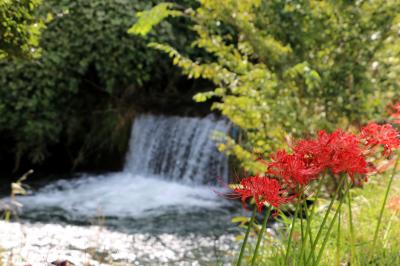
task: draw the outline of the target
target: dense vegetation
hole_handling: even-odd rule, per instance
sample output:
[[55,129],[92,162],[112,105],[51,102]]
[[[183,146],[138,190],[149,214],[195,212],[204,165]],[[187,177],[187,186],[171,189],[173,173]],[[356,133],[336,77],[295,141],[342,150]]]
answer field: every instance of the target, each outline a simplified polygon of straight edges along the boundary
[[34,12],[40,3],[40,0],[24,0],[15,2],[6,0],[0,0],[0,58],[30,57],[35,54],[35,48],[37,48],[39,31],[42,24],[41,20],[35,19]]
[[[285,136],[296,136],[319,129],[332,129],[338,126],[360,125],[369,119],[379,117],[387,104],[399,94],[399,52],[400,6],[399,1],[361,1],[355,3],[351,1],[254,1],[213,0],[203,1],[198,9],[188,10],[180,15],[190,18],[196,24],[193,28],[196,38],[192,44],[207,51],[212,57],[192,58],[172,45],[166,45],[160,40],[150,45],[167,53],[188,77],[209,79],[216,85],[215,90],[195,95],[195,101],[202,102],[213,97],[217,99],[212,108],[219,110],[243,131],[244,142],[237,144],[235,140],[228,138],[227,143],[219,148],[239,158],[245,168],[253,168],[254,154],[265,156],[273,149],[279,147],[286,141]],[[177,16],[177,7],[164,5],[153,11],[155,16]],[[143,25],[153,26],[157,23],[151,20],[151,15],[140,17],[140,22],[130,31],[143,35]]]
[[[2,171],[23,171],[33,166],[51,170],[108,170],[120,167],[127,145],[132,120],[137,113],[147,111],[174,114],[198,114],[215,111],[227,117],[240,133],[234,136],[220,136],[219,149],[237,160],[250,175],[229,187],[245,202],[250,197],[260,210],[267,209],[262,226],[254,225],[257,208],[251,218],[239,217],[235,220],[247,228],[246,233],[237,263],[288,265],[289,260],[298,265],[366,264],[399,265],[399,197],[389,197],[393,183],[395,193],[399,193],[399,182],[395,177],[399,159],[399,133],[392,125],[399,124],[400,106],[390,106],[400,98],[400,0],[355,1],[249,0],[184,0],[168,3],[158,0],[91,0],[30,0],[14,1],[0,0],[0,135]],[[272,209],[283,225],[281,238],[271,238],[268,245],[259,247]],[[250,234],[258,236],[257,244],[250,242],[250,253],[246,246]],[[378,217],[373,238],[368,227]],[[389,118],[387,114],[390,108],[397,110],[396,117]],[[366,186],[367,175],[375,175]],[[391,174],[379,175],[390,167]],[[292,215],[289,219],[282,210]],[[369,121],[377,122],[363,127]]]
[[[236,157],[243,167],[253,174],[230,186],[244,202],[249,198],[255,205],[252,218],[240,217],[234,220],[246,224],[242,247],[235,261],[236,265],[330,265],[352,264],[359,265],[398,265],[398,247],[397,232],[392,231],[392,223],[398,225],[397,216],[385,217],[386,205],[398,164],[398,155],[389,179],[381,179],[365,191],[354,190],[361,182],[355,180],[353,170],[359,166],[356,158],[374,154],[378,143],[387,146],[388,136],[386,129],[390,129],[394,147],[399,147],[398,132],[389,125],[368,124],[367,127],[384,128],[382,132],[373,132],[374,145],[365,150],[356,147],[366,140],[358,139],[361,133],[349,134],[337,129],[332,135],[323,131],[317,135],[318,141],[307,139],[297,142],[292,138],[309,137],[321,129],[331,131],[339,128],[353,132],[371,120],[383,122],[381,117],[387,117],[388,106],[399,99],[400,5],[399,0],[387,1],[267,1],[203,0],[198,9],[181,11],[181,7],[164,3],[140,14],[138,23],[129,29],[131,34],[144,35],[165,18],[181,16],[189,18],[194,22],[193,30],[196,37],[192,45],[206,51],[210,56],[194,58],[177,47],[159,41],[150,43],[151,47],[166,52],[188,77],[208,79],[214,83],[216,89],[195,94],[194,100],[202,102],[214,99],[212,108],[220,111],[241,130],[241,136],[235,139],[224,135],[225,141],[219,145],[220,150]],[[263,250],[259,248],[265,237],[264,231],[272,208],[283,222],[282,236],[270,238]],[[362,159],[363,165],[355,175],[363,181],[372,161]],[[366,210],[361,198],[375,199],[371,191],[380,194],[370,212]],[[357,230],[355,226],[366,226],[377,218],[373,238],[368,231]],[[266,209],[262,226],[254,226],[256,210]],[[295,210],[290,219],[281,212],[281,205],[290,206],[290,201]],[[252,252],[245,254],[251,231],[256,237]],[[318,210],[314,207],[325,199],[330,202]],[[313,208],[305,208],[308,199],[314,202]],[[378,179],[381,172],[374,169],[373,177]],[[344,202],[349,206],[346,212],[341,208]],[[298,147],[305,143],[311,144],[302,150]],[[334,181],[333,190],[327,180]],[[321,186],[326,195],[319,195]],[[290,152],[282,151],[275,152],[282,147]],[[316,167],[325,159],[322,168]],[[390,156],[382,161],[391,161]]]
[[[383,228],[380,232],[379,239],[377,247],[372,247],[371,241],[376,219],[381,207],[382,196],[385,192],[385,187],[388,181],[387,175],[374,179],[362,189],[358,188],[351,191],[353,199],[353,210],[352,215],[354,232],[350,232],[350,218],[348,209],[343,206],[340,218],[336,220],[330,235],[327,239],[326,248],[324,254],[321,259],[320,265],[339,265],[349,261],[353,261],[352,265],[398,265],[400,262],[399,254],[400,240],[398,236],[400,233],[400,208],[399,202],[400,184],[399,180],[394,180],[392,191],[392,195],[389,199],[382,221]],[[282,231],[280,236],[283,242],[269,234],[265,235],[264,243],[260,251],[258,265],[281,265],[286,256],[281,252],[287,246],[286,232]],[[328,204],[328,200],[321,199],[318,203],[318,211],[315,215],[311,225],[311,230],[313,237],[317,234],[324,217],[324,209]],[[293,258],[299,258],[299,254],[301,249],[301,223],[299,218],[294,228],[293,237]],[[252,243],[245,260],[244,265],[250,264],[255,245]],[[291,220],[288,216],[283,222],[287,226],[291,224]],[[254,235],[259,229],[260,225],[256,224],[254,230]],[[236,219],[244,222],[244,217],[240,217]],[[338,203],[336,203],[334,208],[338,208]],[[355,249],[352,251],[354,247],[354,243],[356,243]],[[329,219],[332,219],[332,213]]]
[[[44,1],[26,1],[11,6],[9,1],[2,1],[0,13],[9,26],[1,28],[0,95],[0,128],[3,151],[0,161],[11,169],[26,168],[33,164],[59,165],[64,170],[84,166],[118,167],[125,151],[132,118],[136,112],[149,110],[167,113],[182,113],[204,112],[213,101],[213,110],[219,110],[242,130],[240,138],[235,140],[228,137],[220,149],[239,158],[245,168],[254,168],[253,155],[265,155],[285,141],[284,135],[295,137],[318,128],[331,129],[337,126],[359,125],[368,119],[378,117],[399,89],[399,5],[397,1],[380,1],[352,3],[346,1],[335,3],[312,1],[287,2],[283,1],[199,1],[182,0],[175,4],[160,4],[151,12],[140,12],[139,22],[127,32],[135,22],[135,12],[148,9],[161,1]],[[186,80],[164,55],[147,44],[170,54],[174,61],[192,81]],[[194,94],[211,88],[206,79],[215,84],[215,90],[195,95],[195,101],[206,102],[203,109],[190,100]],[[121,158],[110,162],[109,158]]]
[[[0,62],[0,140],[2,151],[0,160],[2,165],[8,166],[7,170],[18,169],[24,171],[33,164],[35,168],[44,163],[55,170],[65,171],[83,164],[87,167],[104,168],[119,167],[125,152],[132,118],[138,110],[176,113],[193,112],[192,95],[199,90],[198,82],[188,82],[177,69],[173,68],[167,57],[155,50],[147,48],[147,42],[155,38],[172,44],[190,53],[194,53],[193,49],[184,45],[191,40],[187,28],[181,25],[185,18],[163,23],[154,34],[145,39],[127,34],[127,30],[135,21],[135,11],[152,7],[157,1],[133,1],[129,0],[101,1],[70,0],[58,1],[43,1],[40,5],[34,1],[19,1],[19,5],[11,5],[11,1],[2,2],[0,13],[2,19],[9,22],[10,26],[0,29],[2,35],[10,38],[2,39],[1,50],[8,54]],[[34,57],[31,52],[35,44],[39,44]],[[37,38],[38,29],[42,29],[39,43]],[[181,1],[182,4],[190,5],[194,1]],[[31,44],[32,36],[37,37]]]

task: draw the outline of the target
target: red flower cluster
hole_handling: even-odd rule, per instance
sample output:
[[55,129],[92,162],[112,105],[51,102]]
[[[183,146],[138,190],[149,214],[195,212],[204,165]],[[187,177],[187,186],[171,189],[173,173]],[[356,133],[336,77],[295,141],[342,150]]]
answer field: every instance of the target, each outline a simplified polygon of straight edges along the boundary
[[254,197],[259,211],[267,203],[277,208],[282,204],[289,202],[294,196],[288,198],[288,194],[292,193],[297,194],[312,181],[319,178],[322,173],[329,170],[335,175],[340,174],[347,174],[354,183],[356,174],[360,179],[358,181],[366,180],[366,175],[374,169],[367,161],[366,156],[371,153],[366,152],[380,145],[384,147],[383,155],[388,156],[395,149],[399,148],[400,142],[397,131],[389,124],[379,125],[375,123],[371,123],[361,129],[359,136],[339,130],[329,133],[321,130],[314,139],[304,139],[299,141],[292,147],[293,153],[290,154],[285,151],[281,150],[271,155],[269,162],[261,161],[267,165],[266,177],[256,176],[247,177],[242,180],[234,192],[241,197],[243,205],[248,198]]
[[354,174],[365,175],[368,171],[368,165],[362,151],[360,145],[360,141],[355,135],[345,133],[341,130],[337,130],[330,134],[320,130],[316,139],[300,140],[293,148],[294,154],[282,156],[283,152],[279,152],[271,157],[273,161],[269,164],[268,173],[275,176],[280,177],[290,186],[293,187],[293,184],[302,186],[306,185],[312,180],[317,178],[324,171],[329,169],[334,174],[346,173],[354,180]]
[[289,154],[285,151],[279,151],[271,156],[271,162],[266,164],[268,167],[267,174],[277,177],[282,178],[285,184],[292,188],[299,186],[303,186],[307,185],[310,181],[318,177],[320,169],[314,166],[309,162],[308,158],[303,157],[298,154]]
[[391,126],[393,125],[387,124],[379,125],[375,123],[370,123],[361,129],[361,137],[365,142],[367,148],[372,149],[378,145],[382,145],[384,148],[382,155],[386,156],[390,156],[393,149],[397,149],[400,145],[400,140],[398,137],[398,132]]
[[330,153],[328,158],[327,167],[331,169],[334,174],[348,174],[354,183],[354,175],[356,174],[362,176],[368,173],[370,169],[367,162],[362,150],[360,146],[360,140],[354,135],[345,133],[340,130],[338,130],[330,135],[334,135],[334,138],[330,144]]
[[233,188],[234,192],[241,196],[242,203],[245,208],[246,199],[253,197],[256,203],[259,212],[261,212],[262,207],[267,203],[276,208],[279,208],[280,205],[288,202],[290,199],[287,195],[287,191],[283,189],[279,182],[277,180],[265,177],[254,176],[243,178],[237,188]]

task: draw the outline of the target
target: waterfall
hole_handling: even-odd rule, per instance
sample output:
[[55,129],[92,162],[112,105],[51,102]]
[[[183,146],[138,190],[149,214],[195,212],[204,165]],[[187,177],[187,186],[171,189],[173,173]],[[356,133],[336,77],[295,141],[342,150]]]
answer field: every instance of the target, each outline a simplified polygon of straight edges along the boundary
[[228,170],[228,164],[227,157],[219,152],[216,147],[216,144],[212,137],[215,132],[227,133],[229,126],[226,120],[221,119],[217,119],[213,116],[208,116],[204,118],[175,117],[171,117],[147,115],[140,115],[134,122],[132,130],[128,153],[126,159],[124,170],[134,174],[150,175],[154,175],[173,180],[188,183],[203,184],[214,183],[219,178],[227,182]]
[[30,195],[19,198],[25,210],[39,216],[63,216],[67,213],[69,217],[92,217],[100,214],[112,217],[142,217],[150,215],[157,215],[168,211],[172,208],[192,210],[199,208],[214,209],[228,203],[215,191],[225,189],[218,186],[218,178],[227,183],[228,169],[227,157],[217,151],[213,135],[216,130],[227,134],[229,126],[228,121],[211,116],[201,118],[173,117],[146,115],[140,115],[135,120],[132,129],[129,147],[124,168],[121,172],[93,176],[85,174],[71,180],[61,180],[48,184]]

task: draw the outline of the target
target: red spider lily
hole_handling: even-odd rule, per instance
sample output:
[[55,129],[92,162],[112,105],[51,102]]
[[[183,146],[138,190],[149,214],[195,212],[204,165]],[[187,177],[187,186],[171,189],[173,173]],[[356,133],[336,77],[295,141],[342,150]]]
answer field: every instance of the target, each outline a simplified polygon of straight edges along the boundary
[[354,174],[364,175],[370,171],[367,161],[360,146],[360,141],[355,135],[351,134],[347,134],[339,130],[337,136],[332,144],[332,160],[329,165],[332,170],[333,174],[343,173],[347,173],[351,177],[354,183]]
[[329,169],[335,174],[345,173],[349,175],[354,183],[354,176],[357,174],[362,176],[368,173],[371,169],[368,164],[360,146],[360,140],[353,134],[346,133],[339,129],[331,133],[327,133],[324,131],[320,131],[316,139],[299,141],[294,148],[294,152],[308,162],[308,165],[314,169],[318,169],[320,172]]
[[317,178],[319,173],[320,173],[320,169],[307,162],[304,157],[299,156],[296,154],[289,154],[285,151],[281,150],[271,156],[272,161],[267,164],[268,166],[267,174],[275,176],[283,179],[283,180],[290,188],[294,188],[299,186],[303,186],[307,185],[310,181]]
[[385,156],[390,156],[393,149],[397,149],[400,145],[400,139],[398,138],[399,134],[392,126],[393,125],[387,124],[379,125],[375,123],[370,123],[361,129],[361,137],[365,142],[366,146],[370,149],[378,145],[382,145],[384,147],[384,151],[381,153]]
[[391,115],[391,116],[394,120],[393,121],[394,124],[400,124],[400,102],[393,105],[394,112]]
[[242,179],[239,185],[232,190],[241,197],[242,203],[245,209],[245,203],[247,199],[253,197],[256,203],[259,213],[265,205],[267,203],[275,208],[279,208],[281,204],[285,204],[291,200],[291,198],[286,196],[288,192],[282,188],[280,184],[277,180],[266,177],[256,176],[250,176]]
[[330,158],[332,151],[332,143],[337,133],[329,134],[322,130],[318,134],[316,139],[307,139],[298,141],[296,145],[293,148],[295,154],[300,157],[304,159],[311,168],[318,169],[320,173],[329,166]]

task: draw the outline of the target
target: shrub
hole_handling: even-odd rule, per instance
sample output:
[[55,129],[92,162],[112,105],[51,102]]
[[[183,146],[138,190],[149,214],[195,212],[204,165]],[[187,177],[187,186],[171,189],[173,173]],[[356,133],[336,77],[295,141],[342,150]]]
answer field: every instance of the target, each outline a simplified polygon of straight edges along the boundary
[[[185,17],[189,17],[194,23],[193,30],[197,36],[192,45],[203,49],[209,53],[209,57],[190,58],[171,45],[152,43],[152,47],[166,52],[188,77],[210,79],[217,87],[212,91],[197,94],[194,99],[201,102],[214,97],[216,101],[212,108],[220,111],[242,130],[242,143],[230,138],[219,148],[237,157],[246,169],[260,169],[259,165],[254,166],[254,153],[264,157],[272,150],[283,145],[285,133],[295,137],[320,129],[333,129],[337,127],[346,127],[350,124],[360,125],[369,119],[379,117],[387,101],[398,91],[399,85],[398,79],[395,75],[397,67],[393,60],[394,47],[399,47],[396,43],[399,24],[399,1],[375,1],[354,3],[346,1],[335,2],[323,1],[261,1],[211,0],[202,2],[196,10],[188,9],[180,14]],[[180,7],[165,6],[154,12],[153,16],[167,17],[171,15],[176,16]],[[140,26],[148,25],[153,26],[156,22],[149,20],[151,15],[139,17],[139,22],[129,32],[142,34]]]

